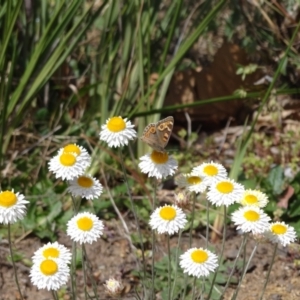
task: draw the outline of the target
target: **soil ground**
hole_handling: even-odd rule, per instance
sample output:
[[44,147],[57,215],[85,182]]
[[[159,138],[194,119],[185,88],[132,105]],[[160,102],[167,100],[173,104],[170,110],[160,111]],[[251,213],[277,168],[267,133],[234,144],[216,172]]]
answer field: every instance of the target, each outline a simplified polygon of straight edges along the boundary
[[[92,273],[98,289],[99,299],[113,299],[106,293],[103,285],[109,277],[116,277],[122,280],[125,287],[122,299],[130,300],[134,298],[134,288],[139,282],[130,272],[136,268],[136,261],[131,253],[129,244],[122,231],[121,224],[115,221],[105,222],[106,227],[104,235],[105,239],[100,239],[95,243],[86,247],[89,260],[92,265]],[[293,300],[300,299],[300,268],[296,266],[296,262],[299,257],[299,245],[295,245],[278,249],[268,285],[263,300]],[[270,244],[259,244],[242,285],[237,300],[258,300],[273,252],[274,246]],[[14,282],[13,269],[7,258],[9,254],[7,241],[3,240],[0,243],[0,300],[11,300],[20,299]],[[26,299],[37,299],[41,300],[52,299],[51,293],[45,290],[38,291],[31,283],[29,276],[30,267],[25,265],[24,260],[17,263],[19,280],[23,294]],[[18,253],[22,253],[29,260],[33,254],[42,244],[39,238],[30,236],[18,242],[15,246]],[[229,230],[224,256],[225,260],[233,262],[241,242],[241,236],[236,235],[235,230]],[[77,278],[78,299],[84,299],[83,280],[82,271],[79,267],[76,274]],[[164,236],[160,235],[158,239],[157,256],[161,257],[167,252]],[[71,241],[64,233],[60,233],[58,241],[71,249]],[[233,285],[227,290],[224,300],[230,300],[237,286]],[[199,234],[195,233],[193,237],[193,246],[204,244]],[[188,233],[182,237],[182,250],[188,249]],[[249,257],[256,241],[250,240],[247,246],[247,257]],[[62,299],[71,299],[69,287],[60,295]],[[171,247],[176,245],[178,239],[174,237],[171,241]],[[161,299],[161,295],[157,294],[155,299]],[[216,246],[218,252],[221,240]],[[89,291],[92,283],[88,282]]]

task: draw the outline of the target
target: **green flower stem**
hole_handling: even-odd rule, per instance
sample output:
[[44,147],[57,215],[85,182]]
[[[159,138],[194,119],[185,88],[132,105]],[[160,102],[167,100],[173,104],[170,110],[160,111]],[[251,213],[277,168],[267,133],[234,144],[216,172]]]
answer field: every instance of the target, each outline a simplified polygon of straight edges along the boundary
[[152,257],[151,274],[152,281],[151,290],[151,298],[154,299],[155,299],[155,294],[154,290],[155,284],[155,274],[154,276],[155,270],[154,266],[155,260],[154,261],[155,247],[155,233],[153,229],[152,231]]
[[51,292],[54,300],[59,300],[59,298],[57,292],[57,291],[52,290]]
[[86,268],[85,253],[84,244],[82,244],[82,266],[83,272],[84,286],[84,290],[85,298],[86,300],[88,299],[87,288],[87,280],[86,275],[87,277]]
[[206,244],[205,242],[206,248],[208,248],[209,232],[209,203],[211,202],[207,201],[206,202]]
[[278,244],[276,243],[272,257],[270,265],[266,278],[261,294],[259,300],[262,300],[263,298],[264,293],[268,282],[269,280],[270,274],[274,263],[276,252],[277,252]]
[[[192,235],[194,219],[195,209],[196,196],[195,193],[193,193],[192,200],[193,201],[192,204],[191,221],[189,235],[189,248],[191,248],[192,242]],[[181,299],[185,299],[186,292],[187,288],[187,280],[188,276],[187,273],[185,273],[184,278],[184,290],[182,296],[184,297]]]
[[72,243],[72,255],[71,272],[71,284],[72,300],[76,300],[76,251],[76,243],[74,240]]
[[233,274],[235,270],[236,265],[239,257],[242,250],[243,249],[244,249],[247,242],[248,236],[249,235],[245,234],[243,235],[243,239],[237,254],[236,258],[232,267],[231,273],[230,274],[227,280],[227,282],[225,286],[222,294],[224,295],[228,287]]
[[168,299],[171,300],[172,300],[171,295],[171,258],[170,241],[170,236],[168,233],[167,237],[167,241],[168,255]]
[[124,159],[123,157],[121,148],[119,148],[119,153],[122,169],[124,175],[124,179],[126,184],[128,194],[131,206],[131,209],[134,216],[135,222],[137,229],[138,234],[140,242],[140,244],[142,252],[143,270],[144,280],[146,280],[146,265],[144,253],[145,253],[144,249],[143,240],[139,224],[139,222],[136,211],[129,185],[126,171]]
[[178,242],[176,250],[175,259],[175,264],[174,279],[171,295],[171,299],[173,299],[174,291],[176,284],[177,277],[178,263],[178,259],[180,246],[182,231],[181,229],[179,232]]
[[241,286],[241,284],[244,278],[251,261],[257,249],[258,245],[258,243],[256,243],[255,247],[254,247],[252,252],[250,256],[247,264],[244,270],[242,277],[239,282],[238,286],[232,299],[233,300],[235,300],[236,299]]
[[224,207],[224,222],[223,237],[222,242],[221,251],[218,262],[218,265],[215,271],[213,279],[211,285],[210,290],[208,295],[207,300],[210,299],[215,282],[216,278],[219,268],[220,264],[222,261],[223,254],[225,246],[226,236],[227,229],[226,222],[227,210],[225,205]]
[[192,291],[192,298],[190,299],[195,299],[196,287],[196,281],[197,277],[194,277]]
[[24,300],[23,295],[22,295],[18,279],[16,267],[14,260],[12,246],[11,236],[10,223],[8,223],[8,237],[9,247],[11,259],[13,265],[14,275],[16,283],[20,297],[21,300]]
[[82,246],[82,253],[85,265],[89,272],[90,275],[91,273],[90,279],[92,284],[93,290],[95,297],[95,299],[98,299],[97,287],[96,283],[92,274],[92,268],[89,260],[87,254],[86,249],[84,243]]

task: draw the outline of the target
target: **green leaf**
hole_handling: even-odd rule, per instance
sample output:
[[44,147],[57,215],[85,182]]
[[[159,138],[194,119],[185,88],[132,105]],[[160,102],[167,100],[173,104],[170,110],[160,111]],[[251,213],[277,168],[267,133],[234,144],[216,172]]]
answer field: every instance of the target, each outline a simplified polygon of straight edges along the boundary
[[267,180],[270,184],[272,188],[274,194],[277,195],[281,194],[283,190],[284,182],[284,174],[283,170],[281,166],[277,166],[273,168],[272,168],[269,174],[268,175]]

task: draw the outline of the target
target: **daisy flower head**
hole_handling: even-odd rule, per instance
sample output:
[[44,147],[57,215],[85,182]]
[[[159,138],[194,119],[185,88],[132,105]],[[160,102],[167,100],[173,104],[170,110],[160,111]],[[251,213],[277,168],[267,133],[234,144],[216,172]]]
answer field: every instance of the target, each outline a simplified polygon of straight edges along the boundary
[[209,190],[207,193],[207,198],[211,203],[217,205],[215,206],[219,206],[223,205],[228,206],[240,200],[244,192],[244,188],[242,184],[237,183],[233,180],[227,178],[219,181],[217,181],[213,183],[209,186]]
[[143,156],[140,158],[141,162],[139,164],[139,169],[140,167],[142,173],[148,174],[149,177],[155,177],[159,179],[165,178],[170,175],[172,176],[174,174],[178,167],[178,163],[177,162],[173,157],[168,155],[167,152],[160,152],[153,150],[151,154],[147,154]]
[[193,168],[192,173],[195,174],[203,178],[207,185],[209,185],[217,181],[227,178],[228,175],[226,170],[224,166],[218,163],[212,161],[209,163],[202,163],[202,164],[198,166]]
[[84,213],[79,213],[70,220],[68,221],[67,226],[67,233],[73,241],[81,243],[88,243],[93,244],[91,243],[95,241],[102,235],[104,227],[103,222],[95,215],[91,213],[87,212],[82,212]]
[[99,181],[95,178],[89,175],[81,175],[79,176],[72,179],[74,180],[69,181],[69,186],[67,189],[68,193],[69,192],[75,197],[79,196],[87,199],[92,200],[99,197],[102,194],[103,188]]
[[51,243],[50,242],[48,243],[37,250],[32,258],[33,262],[36,263],[36,262],[51,258],[61,261],[66,264],[69,264],[71,261],[71,253],[69,249],[62,245],[57,242]]
[[178,232],[179,230],[184,228],[187,222],[186,216],[182,210],[178,207],[174,205],[166,205],[161,207],[160,207],[155,210],[150,217],[150,219],[149,223],[152,229],[153,230],[157,230],[159,234],[167,233],[167,234],[171,235]]
[[127,121],[127,118],[123,118],[119,116],[114,116],[116,117],[109,118],[104,125],[101,126],[100,136],[100,140],[107,142],[108,146],[111,147],[120,147],[126,145],[128,145],[129,140],[132,140],[136,138],[137,134],[135,130],[133,129],[135,125],[132,125],[130,121]]
[[[90,158],[88,159],[86,155],[82,155],[75,152],[66,152],[63,148],[59,150],[58,154],[51,159],[49,163],[49,170],[53,172],[56,178],[60,178],[63,180],[71,180],[76,177],[83,174],[86,168],[90,163]],[[81,149],[76,146],[79,150]]]
[[187,208],[190,206],[190,198],[188,194],[187,195],[184,191],[182,192],[174,193],[175,201],[174,200],[175,205],[182,209]]
[[23,219],[26,213],[26,209],[25,205],[30,202],[26,200],[25,199],[24,195],[20,194],[19,192],[15,193],[14,194],[14,190],[11,191],[7,190],[5,191],[1,191],[0,194],[0,223],[6,224],[10,224],[14,223],[19,220]]
[[196,173],[194,172],[195,173],[187,174],[181,174],[176,180],[177,185],[182,188],[186,188],[188,191],[198,193],[202,193],[206,190],[207,186],[207,184],[203,179],[203,178]]
[[258,207],[254,206],[246,206],[240,208],[234,212],[233,211],[232,218],[231,218],[234,223],[237,227],[237,229],[239,229],[244,233],[248,232],[252,232],[253,234],[257,234],[264,233],[269,227],[269,221],[271,220],[269,216],[263,212],[263,210]]
[[31,281],[38,289],[57,290],[63,285],[67,283],[70,274],[70,270],[67,264],[63,263],[62,261],[51,258],[46,259],[42,259],[35,262],[32,267],[30,273]]
[[124,288],[123,283],[113,278],[111,278],[105,282],[104,286],[109,294],[112,296],[116,296],[121,294]]
[[250,205],[256,206],[262,208],[266,206],[268,202],[268,198],[267,198],[266,194],[265,194],[258,190],[254,190],[248,189],[246,190],[245,190],[243,195],[239,202],[244,206],[252,206]]
[[269,229],[265,234],[268,239],[273,243],[278,243],[283,245],[284,247],[289,244],[295,241],[296,239],[296,233],[294,228],[288,225],[283,222],[275,222],[270,224]]
[[64,152],[67,153],[76,153],[77,157],[77,159],[81,161],[81,162],[85,167],[86,168],[90,166],[91,162],[91,157],[85,148],[81,146],[79,146],[75,144],[67,144],[63,149]]
[[206,277],[218,267],[218,260],[217,256],[208,250],[201,248],[191,248],[184,253],[180,257],[180,266],[183,270],[183,272],[187,274],[198,278],[202,277]]

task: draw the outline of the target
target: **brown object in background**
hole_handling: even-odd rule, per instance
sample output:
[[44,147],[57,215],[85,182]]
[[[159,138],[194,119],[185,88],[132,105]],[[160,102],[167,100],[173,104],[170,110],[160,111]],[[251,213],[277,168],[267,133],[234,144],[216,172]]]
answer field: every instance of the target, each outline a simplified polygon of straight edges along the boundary
[[[239,64],[245,66],[250,63],[247,56],[246,52],[237,45],[225,42],[215,55],[213,63],[208,67],[199,72],[193,69],[175,73],[171,81],[164,105],[184,104],[207,99],[231,95],[234,91],[243,87],[247,87],[252,86],[255,81],[262,77],[262,73],[258,71],[246,76],[246,78],[243,82],[240,75],[236,75],[237,65]],[[239,99],[230,101],[208,104],[184,109],[190,116],[192,121],[210,129],[216,129],[223,126],[230,116],[239,122],[243,122],[240,118],[244,118],[249,112],[249,108],[245,103],[245,99]],[[182,110],[172,113],[177,123],[185,124],[186,120]]]

